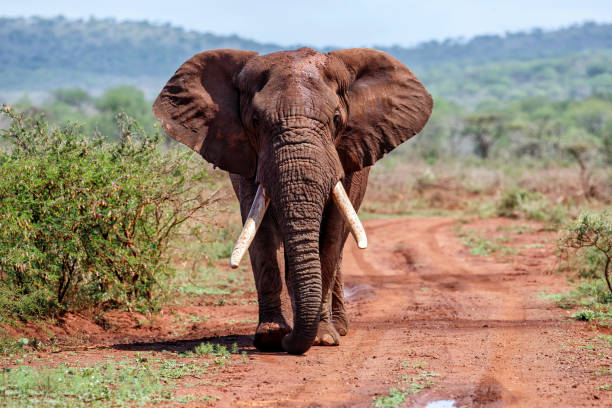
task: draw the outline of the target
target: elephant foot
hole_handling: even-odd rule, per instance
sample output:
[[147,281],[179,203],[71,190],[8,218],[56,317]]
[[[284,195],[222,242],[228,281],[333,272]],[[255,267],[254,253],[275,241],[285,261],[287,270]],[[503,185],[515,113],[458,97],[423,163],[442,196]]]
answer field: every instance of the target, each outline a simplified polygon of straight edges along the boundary
[[333,313],[332,317],[332,321],[333,325],[336,330],[341,336],[345,336],[348,332],[348,318],[345,313]]
[[260,322],[256,330],[254,341],[254,346],[261,351],[282,351],[282,338],[292,330],[286,323],[283,318],[274,321],[264,322]]
[[335,328],[333,324],[328,321],[321,321],[319,324],[317,335],[314,341],[313,346],[338,346],[340,341],[340,336],[338,332]]

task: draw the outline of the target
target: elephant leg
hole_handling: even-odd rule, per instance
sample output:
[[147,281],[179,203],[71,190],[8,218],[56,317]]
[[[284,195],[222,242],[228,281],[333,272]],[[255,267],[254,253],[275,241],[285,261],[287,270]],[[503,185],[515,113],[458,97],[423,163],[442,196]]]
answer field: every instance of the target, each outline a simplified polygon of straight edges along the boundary
[[342,271],[342,255],[341,253],[338,263],[331,295],[331,306],[332,310],[331,313],[333,325],[341,336],[345,336],[348,331],[348,323],[349,325],[348,317],[344,303],[344,285]]
[[[259,321],[254,338],[254,346],[258,349],[264,351],[282,351],[281,340],[291,329],[283,314],[283,310],[289,308],[286,293],[283,297],[283,282],[281,276],[283,266],[281,260],[282,253],[280,233],[272,214],[268,213],[264,217],[261,225],[249,249],[249,253],[256,287],[258,295],[259,315]],[[231,178],[234,189],[240,201],[243,223],[247,216],[257,188],[256,184],[251,181],[239,176],[232,175]]]
[[335,346],[339,345],[340,339],[340,335],[334,326],[331,315],[331,291],[329,291],[327,295],[327,299],[322,303],[321,314],[318,331],[313,345],[324,346]]
[[329,203],[326,208],[324,214],[321,231],[321,246],[320,251],[322,279],[322,299],[319,328],[315,340],[314,345],[321,345],[326,346],[339,345],[340,339],[340,334],[336,329],[333,323],[332,314],[332,289],[335,285],[342,249],[348,235],[348,228],[344,226],[344,221],[335,204]]
[[[344,287],[342,269],[342,250],[349,234],[349,230],[335,204],[331,202],[326,205],[321,231],[321,246],[320,253],[321,259],[323,298],[321,308],[321,319],[315,345],[339,345],[340,335],[345,336],[348,331],[348,318],[344,303]],[[369,167],[360,171],[346,175],[343,184],[355,210],[358,210],[365,194],[369,172]]]

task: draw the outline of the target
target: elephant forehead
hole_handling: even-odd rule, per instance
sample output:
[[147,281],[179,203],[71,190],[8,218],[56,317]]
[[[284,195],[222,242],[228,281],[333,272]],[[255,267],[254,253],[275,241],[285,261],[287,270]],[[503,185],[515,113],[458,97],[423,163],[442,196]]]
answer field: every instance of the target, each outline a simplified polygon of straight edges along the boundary
[[271,74],[281,80],[290,84],[295,83],[312,82],[321,80],[321,74],[326,62],[326,56],[317,52],[309,53],[303,53],[298,51],[290,52],[278,56],[278,60],[273,64],[273,68]]
[[[259,82],[260,87],[255,98],[256,104],[263,110],[292,111],[301,107],[311,111],[327,111],[327,104],[333,104],[333,98],[334,92],[329,88],[327,71],[329,60],[327,55],[308,48],[303,48],[298,50],[277,52],[259,57],[245,68],[249,73],[252,83]],[[262,82],[261,78],[265,78]]]
[[307,59],[301,59],[294,62],[290,67],[290,73],[286,84],[289,89],[294,88],[296,96],[309,100],[311,102],[315,102],[311,99],[316,98],[315,93],[318,93],[322,79],[320,71],[320,66],[317,60],[311,58]]
[[279,87],[286,92],[287,97],[294,97],[300,99],[307,104],[317,104],[317,100],[321,103],[326,87],[326,83],[323,72],[325,68],[326,60],[326,56],[318,53],[304,56],[299,54],[289,60],[286,66],[283,67],[284,71],[280,78]]

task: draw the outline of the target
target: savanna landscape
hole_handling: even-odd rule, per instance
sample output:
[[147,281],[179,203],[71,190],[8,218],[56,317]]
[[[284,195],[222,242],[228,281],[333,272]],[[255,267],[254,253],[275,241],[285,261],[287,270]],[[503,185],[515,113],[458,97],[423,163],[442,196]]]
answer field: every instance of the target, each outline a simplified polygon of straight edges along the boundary
[[260,351],[252,345],[258,321],[258,295],[248,259],[232,270],[228,260],[241,227],[240,209],[227,174],[166,135],[150,109],[157,94],[181,63],[199,51],[218,48],[246,49],[265,54],[284,49],[280,45],[184,30],[175,26],[107,19],[0,18],[0,171],[0,406],[105,407],[126,406],[315,407],[595,407],[612,405],[612,279],[609,275],[612,242],[612,24],[586,23],[563,28],[478,36],[468,40],[431,41],[412,47],[377,46],[409,67],[433,96],[434,110],[424,130],[373,165],[359,214],[368,235],[369,248],[361,250],[350,235],[343,253],[344,291],[350,328],[337,347],[313,347],[302,355]]

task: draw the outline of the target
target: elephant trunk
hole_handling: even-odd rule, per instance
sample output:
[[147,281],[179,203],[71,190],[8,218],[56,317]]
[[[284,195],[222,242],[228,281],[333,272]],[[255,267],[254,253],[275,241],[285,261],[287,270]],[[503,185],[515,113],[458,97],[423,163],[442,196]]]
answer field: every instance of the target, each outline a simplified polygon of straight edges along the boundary
[[302,354],[310,348],[317,334],[322,296],[322,286],[321,265],[319,253],[319,238],[323,210],[335,182],[343,176],[338,175],[339,164],[335,150],[322,144],[312,143],[319,135],[306,128],[295,129],[285,130],[275,137],[271,156],[261,168],[265,188],[270,194],[271,205],[279,222],[283,235],[287,280],[292,294],[294,318],[293,331],[283,339],[282,344],[285,351],[294,354]]
[[319,324],[322,293],[321,265],[319,255],[319,233],[322,213],[309,204],[295,202],[288,206],[288,212],[293,212],[298,214],[287,214],[284,218],[284,244],[286,268],[293,298],[294,317],[293,331],[282,340],[283,349],[292,354],[302,354],[310,348],[316,336]]

